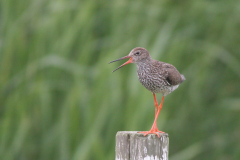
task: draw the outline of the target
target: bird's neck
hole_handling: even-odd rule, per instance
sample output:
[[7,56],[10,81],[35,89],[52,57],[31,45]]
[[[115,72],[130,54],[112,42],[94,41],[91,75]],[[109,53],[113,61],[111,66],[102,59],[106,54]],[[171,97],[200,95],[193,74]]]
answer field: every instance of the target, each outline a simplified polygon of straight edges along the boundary
[[138,69],[150,68],[150,67],[152,63],[152,59],[145,59],[145,60],[138,62],[137,65]]

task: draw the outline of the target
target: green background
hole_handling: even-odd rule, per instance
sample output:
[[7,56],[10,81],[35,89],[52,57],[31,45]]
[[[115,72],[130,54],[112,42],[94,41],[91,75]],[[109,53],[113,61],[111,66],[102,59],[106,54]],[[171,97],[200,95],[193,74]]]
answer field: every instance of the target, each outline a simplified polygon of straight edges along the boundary
[[[235,0],[112,0],[1,0],[0,5],[0,130],[0,159],[7,160],[113,160],[115,156],[115,136],[118,131],[141,131],[150,129],[154,119],[154,102],[152,94],[140,84],[137,77],[135,64],[130,64],[113,73],[110,72],[126,61],[108,64],[108,62],[127,55],[134,47],[143,47],[149,50],[152,58],[172,64],[186,77],[186,81],[175,91],[166,97],[158,121],[158,128],[168,133],[170,137],[170,160],[240,160],[240,32],[240,1]],[[162,95],[157,93],[159,103]]]

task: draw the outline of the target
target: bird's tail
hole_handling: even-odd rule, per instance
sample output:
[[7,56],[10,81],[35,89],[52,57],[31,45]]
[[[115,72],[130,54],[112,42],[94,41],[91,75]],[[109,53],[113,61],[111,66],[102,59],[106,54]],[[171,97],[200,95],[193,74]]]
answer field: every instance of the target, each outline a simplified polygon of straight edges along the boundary
[[185,75],[181,75],[182,82],[186,80],[187,79],[183,76]]

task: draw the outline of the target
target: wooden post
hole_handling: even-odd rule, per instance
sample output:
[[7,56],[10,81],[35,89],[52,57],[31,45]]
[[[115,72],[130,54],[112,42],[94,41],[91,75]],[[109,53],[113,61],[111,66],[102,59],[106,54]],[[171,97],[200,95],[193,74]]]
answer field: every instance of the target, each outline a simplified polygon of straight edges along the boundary
[[160,138],[158,138],[158,136],[154,134],[150,134],[144,137],[144,135],[143,134],[139,134],[138,131],[118,131],[116,137],[115,160],[168,160],[169,144],[169,140],[168,135],[167,133],[161,134],[159,132]]

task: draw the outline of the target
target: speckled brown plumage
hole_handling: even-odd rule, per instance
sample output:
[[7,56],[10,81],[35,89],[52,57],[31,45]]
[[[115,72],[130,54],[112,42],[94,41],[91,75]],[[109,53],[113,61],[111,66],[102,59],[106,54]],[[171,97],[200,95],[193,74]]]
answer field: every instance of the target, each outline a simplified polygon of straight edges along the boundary
[[138,71],[137,69],[138,78],[142,85],[147,89],[153,93],[162,93],[164,97],[173,91],[178,88],[179,84],[181,84],[185,79],[185,77],[179,73],[177,69],[172,65],[164,62],[156,61],[158,60],[153,60],[146,49],[139,47],[137,47],[132,50],[129,55],[133,57],[132,63],[136,63],[137,65]]

